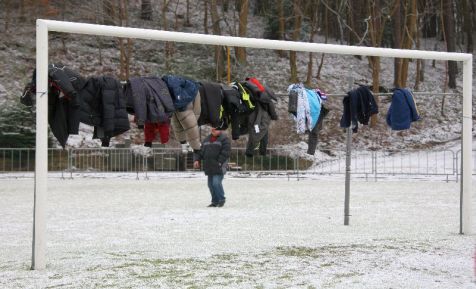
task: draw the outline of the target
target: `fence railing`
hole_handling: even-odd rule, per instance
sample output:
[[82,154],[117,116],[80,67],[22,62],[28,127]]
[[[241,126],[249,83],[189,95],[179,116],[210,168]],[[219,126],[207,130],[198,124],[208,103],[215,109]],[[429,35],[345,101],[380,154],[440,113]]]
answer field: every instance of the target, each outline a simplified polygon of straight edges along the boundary
[[[121,172],[143,174],[150,172],[175,172],[192,170],[192,153],[182,153],[180,149],[170,148],[160,148],[136,150],[128,148],[81,148],[77,149],[48,149],[48,171],[62,172],[63,176],[73,177],[73,173],[100,173]],[[386,176],[432,176],[457,181],[460,174],[461,151],[444,150],[430,151],[352,151],[351,168],[352,175],[375,179]],[[245,148],[233,148],[230,157],[230,171],[253,172],[275,174],[280,173],[301,175],[306,174],[336,175],[345,174],[345,151],[322,149],[318,152],[317,160],[313,160],[308,156],[300,156],[285,149],[270,148],[265,156],[256,155],[252,157],[245,156]],[[35,149],[19,148],[0,148],[0,173],[30,172],[34,171]],[[473,152],[473,174],[476,174],[476,157]]]

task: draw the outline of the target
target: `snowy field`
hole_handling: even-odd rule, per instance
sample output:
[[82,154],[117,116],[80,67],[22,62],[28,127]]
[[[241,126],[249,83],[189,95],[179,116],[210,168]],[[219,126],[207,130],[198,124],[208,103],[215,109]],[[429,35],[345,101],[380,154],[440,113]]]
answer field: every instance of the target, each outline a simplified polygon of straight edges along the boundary
[[147,180],[107,178],[102,179],[84,178],[71,180],[49,179],[47,269],[43,271],[29,271],[31,256],[33,179],[0,179],[0,288],[373,288],[476,288],[474,270],[475,236],[459,235],[459,184],[431,181],[381,181],[377,182],[353,181],[351,187],[351,209],[350,226],[343,226],[344,181],[332,179],[289,179],[226,178],[224,182],[227,202],[224,208],[208,208],[209,194],[204,177],[160,179],[156,177]]

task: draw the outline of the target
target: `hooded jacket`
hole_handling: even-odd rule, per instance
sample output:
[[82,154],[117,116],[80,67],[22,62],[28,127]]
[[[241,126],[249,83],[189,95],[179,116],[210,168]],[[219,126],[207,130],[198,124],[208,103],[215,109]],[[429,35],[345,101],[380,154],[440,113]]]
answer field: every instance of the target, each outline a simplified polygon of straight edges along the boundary
[[[86,82],[84,78],[78,73],[61,64],[57,64],[53,63],[48,65],[48,121],[53,134],[63,148],[65,147],[69,134],[78,134],[79,124],[79,109],[80,101],[78,97],[79,92],[84,86]],[[22,104],[29,106],[33,105],[36,99],[36,70],[33,70],[31,82],[26,85],[22,96],[20,100]]]
[[221,175],[225,174],[229,157],[230,157],[231,149],[230,141],[224,132],[222,132],[213,143],[211,140],[211,135],[209,135],[203,140],[202,145],[200,150],[194,152],[194,160],[202,161],[202,168],[206,175]]
[[256,78],[247,78],[247,81],[243,83],[243,86],[247,88],[251,92],[253,104],[258,102],[261,104],[262,108],[266,110],[269,114],[272,120],[278,120],[278,116],[276,110],[274,102],[277,101],[277,98],[272,90],[267,87],[262,85]]
[[392,96],[392,101],[388,111],[386,120],[388,125],[394,130],[402,130],[409,129],[412,122],[419,120],[420,118],[416,104],[414,100],[413,94],[407,89],[400,88],[395,90]]
[[166,83],[173,100],[173,104],[177,110],[182,111],[186,109],[187,105],[193,101],[197,93],[198,89],[198,84],[194,81],[179,76],[171,75],[167,75],[162,78]]

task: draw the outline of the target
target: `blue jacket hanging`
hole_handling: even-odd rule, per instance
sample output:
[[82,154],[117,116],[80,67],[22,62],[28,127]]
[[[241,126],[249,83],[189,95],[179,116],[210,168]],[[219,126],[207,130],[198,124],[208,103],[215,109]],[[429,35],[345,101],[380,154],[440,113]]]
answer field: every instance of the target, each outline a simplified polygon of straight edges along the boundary
[[321,105],[320,98],[316,92],[315,90],[305,88],[307,95],[310,109],[311,121],[311,130],[315,127],[318,121],[321,109]]
[[394,90],[392,97],[392,101],[388,111],[386,120],[388,125],[394,130],[404,130],[410,128],[411,122],[419,120],[420,118],[417,107],[412,94],[408,89],[399,88]]

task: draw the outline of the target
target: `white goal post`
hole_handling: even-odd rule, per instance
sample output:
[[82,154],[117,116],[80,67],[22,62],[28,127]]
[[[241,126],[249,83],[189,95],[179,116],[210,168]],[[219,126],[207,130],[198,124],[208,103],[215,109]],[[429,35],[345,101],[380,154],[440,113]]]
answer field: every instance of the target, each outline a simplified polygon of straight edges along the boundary
[[299,42],[247,38],[166,31],[69,22],[37,19],[36,25],[36,132],[35,177],[33,234],[32,247],[32,269],[44,269],[46,265],[46,229],[47,203],[48,145],[47,141],[48,129],[48,31],[128,38],[181,42],[198,44],[280,50],[351,55],[373,56],[399,58],[428,59],[448,61],[463,61],[463,67],[462,161],[461,198],[462,206],[461,233],[471,234],[472,170],[472,62],[473,58],[472,54],[429,51],[395,49]]

